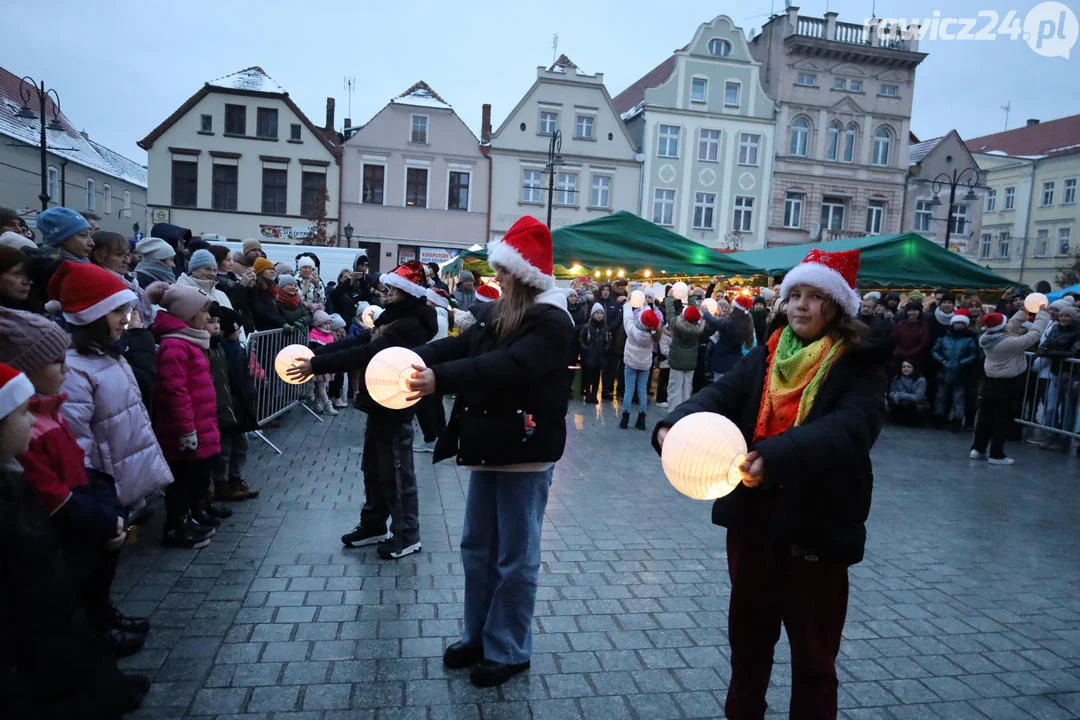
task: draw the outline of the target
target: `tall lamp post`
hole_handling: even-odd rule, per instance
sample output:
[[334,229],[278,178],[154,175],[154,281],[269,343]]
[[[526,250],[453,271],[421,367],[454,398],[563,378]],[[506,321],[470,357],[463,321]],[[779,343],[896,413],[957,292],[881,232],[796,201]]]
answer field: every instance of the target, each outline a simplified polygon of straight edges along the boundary
[[343,232],[347,241],[347,247],[351,247],[351,239],[354,233],[354,229],[350,222],[343,228]]
[[949,186],[949,200],[944,248],[948,251],[953,227],[953,213],[955,208],[956,192],[958,186],[965,185],[969,190],[963,197],[963,201],[972,202],[978,199],[974,192],[974,188],[978,185],[978,168],[970,166],[961,170],[952,169],[951,174],[943,172],[933,179],[932,184],[933,197],[928,204],[931,209],[943,205],[939,195],[944,186]]
[[[39,196],[43,211],[48,209],[48,204],[50,199],[47,186],[47,145],[46,130],[63,131],[63,125],[58,121],[60,103],[58,93],[52,89],[46,89],[44,82],[38,83],[31,77],[27,76],[21,79],[19,89],[20,94],[23,104],[16,116],[23,119],[34,120],[35,116],[29,105],[32,96],[36,93],[39,108],[40,130],[39,148],[40,154],[40,174],[41,190]],[[50,93],[54,99],[53,118],[46,124],[46,113],[47,101]]]
[[557,128],[552,135],[549,146],[548,157],[548,161],[545,167],[545,171],[549,176],[547,207],[547,227],[551,229],[553,198],[556,171],[558,167],[564,164],[561,154],[561,131]]

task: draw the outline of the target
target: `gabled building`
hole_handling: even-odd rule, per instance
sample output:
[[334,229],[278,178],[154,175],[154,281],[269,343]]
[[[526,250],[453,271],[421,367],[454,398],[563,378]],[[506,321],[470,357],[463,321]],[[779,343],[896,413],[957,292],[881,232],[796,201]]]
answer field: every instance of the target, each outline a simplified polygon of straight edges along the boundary
[[916,68],[927,55],[919,52],[917,40],[886,36],[878,26],[838,22],[836,12],[826,12],[824,18],[803,17],[793,5],[784,14],[772,17],[750,44],[751,55],[762,64],[762,80],[766,93],[778,104],[777,131],[771,207],[768,216],[768,243],[785,245],[821,240],[899,232],[908,165],[909,129]]
[[294,243],[309,235],[325,187],[328,237],[336,237],[339,231],[340,138],[334,131],[334,100],[328,99],[325,125],[319,128],[299,109],[286,92],[259,67],[250,67],[207,83],[137,144],[148,152],[150,222],[168,222],[190,228],[195,236],[215,233],[236,241],[254,237],[273,242]]
[[[499,239],[520,216],[530,214],[545,222],[548,205],[551,201],[553,228],[582,222],[617,211],[639,212],[641,166],[637,150],[604,85],[602,73],[585,74],[564,54],[550,68],[537,67],[537,79],[493,134],[486,113],[480,140],[491,157],[493,178],[491,204],[490,239]],[[558,162],[554,167],[554,178],[548,172],[549,148],[557,131],[561,140]]]
[[758,249],[764,247],[775,132],[775,104],[765,95],[760,82],[759,63],[751,56],[743,31],[724,15],[699,26],[691,42],[615,97],[614,102],[644,158],[641,216],[709,247],[725,249]]
[[[905,191],[904,212],[901,224],[901,232],[915,232],[943,246],[948,235],[948,248],[968,256],[976,253],[982,222],[985,190],[982,186],[983,173],[956,130],[952,130],[944,136],[912,144],[910,148],[909,167]],[[951,181],[955,177],[959,182],[951,194]],[[953,197],[950,216],[950,193]]]
[[[146,229],[147,169],[137,162],[91,140],[87,133],[78,131],[50,95],[46,101],[46,117],[42,121],[36,92],[23,85],[20,77],[0,67],[0,205],[18,211],[32,227],[41,208],[40,128],[43,121],[46,125],[46,190],[50,207],[61,205],[99,215],[101,228],[131,237],[135,223]],[[29,102],[25,106],[20,87],[31,92]]]
[[350,246],[366,248],[373,270],[390,271],[396,264],[410,260],[443,262],[460,250],[486,242],[490,164],[480,150],[478,139],[443,98],[421,80],[393,99],[369,121],[358,129],[346,129],[350,136],[343,146],[342,221]]

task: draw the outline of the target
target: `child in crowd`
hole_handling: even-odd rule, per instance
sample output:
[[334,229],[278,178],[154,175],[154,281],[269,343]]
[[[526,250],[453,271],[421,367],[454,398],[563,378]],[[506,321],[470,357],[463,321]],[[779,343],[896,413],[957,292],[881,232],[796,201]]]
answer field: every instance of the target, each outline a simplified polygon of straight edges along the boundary
[[[342,396],[345,385],[346,373],[335,373],[329,385],[329,395],[334,408],[341,409],[348,406],[348,401]],[[346,339],[347,335],[347,324],[339,313],[330,313],[330,329],[335,341]]]
[[[223,307],[215,302],[211,302],[208,311],[208,318],[204,327],[210,336],[210,344],[207,354],[215,395],[217,424],[220,437],[224,438],[226,434],[236,430],[239,423],[233,407],[233,395],[230,387],[228,360],[223,345],[220,319]],[[220,475],[222,453],[218,453],[213,459],[211,466],[211,474],[216,491]],[[216,516],[223,519],[232,516],[232,511],[222,506]]]
[[220,431],[221,439],[221,452],[217,457],[214,474],[215,499],[225,501],[240,501],[258,497],[259,491],[249,487],[244,478],[242,472],[248,449],[247,432],[258,428],[253,409],[257,394],[250,372],[250,359],[247,349],[240,339],[243,328],[241,316],[234,310],[222,307],[218,314],[221,337],[221,345],[227,361],[228,378],[232,407],[236,422],[234,426]]
[[888,398],[889,416],[895,422],[908,425],[921,425],[927,416],[929,409],[929,403],[927,396],[926,380],[917,373],[913,360],[903,360],[900,365],[900,372],[892,379]]
[[206,547],[220,522],[220,509],[208,502],[213,458],[221,452],[217,415],[217,404],[208,358],[210,336],[206,329],[210,300],[196,289],[188,286],[171,285],[157,301],[163,308],[156,316],[152,329],[159,342],[158,355],[158,382],[155,404],[154,428],[165,456],[173,472],[174,482],[166,489],[166,517],[163,546],[192,549]]
[[[327,346],[334,342],[335,338],[332,331],[332,319],[324,310],[315,310],[312,316],[312,327],[309,332],[308,343],[309,347],[313,349]],[[312,409],[317,413],[324,413],[334,416],[340,414],[330,399],[328,393],[328,385],[333,378],[333,374],[323,374],[315,376],[315,398]]]
[[952,421],[954,429],[958,430],[964,426],[967,378],[969,369],[978,357],[975,338],[968,330],[969,320],[966,309],[961,308],[953,313],[950,326],[946,334],[936,340],[932,349],[932,356],[938,366],[934,413],[936,422],[942,424]]
[[592,306],[589,320],[582,328],[579,334],[579,340],[581,351],[583,403],[598,404],[597,395],[600,389],[601,372],[605,361],[605,353],[611,345],[612,335],[607,325],[605,308],[597,301]]

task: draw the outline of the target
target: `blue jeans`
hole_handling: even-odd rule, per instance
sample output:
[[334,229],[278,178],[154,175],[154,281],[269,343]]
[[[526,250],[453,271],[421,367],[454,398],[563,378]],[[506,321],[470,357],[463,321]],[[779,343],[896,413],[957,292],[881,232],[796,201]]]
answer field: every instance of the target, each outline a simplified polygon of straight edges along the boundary
[[636,370],[625,365],[624,372],[624,381],[623,412],[629,412],[636,388],[640,412],[646,412],[648,403],[648,387],[650,370]]
[[540,547],[542,524],[554,468],[538,472],[472,471],[467,499],[461,548],[465,577],[464,629],[463,642],[470,646],[483,646],[485,659],[499,663],[518,664],[530,660],[532,641],[532,626],[541,556]]

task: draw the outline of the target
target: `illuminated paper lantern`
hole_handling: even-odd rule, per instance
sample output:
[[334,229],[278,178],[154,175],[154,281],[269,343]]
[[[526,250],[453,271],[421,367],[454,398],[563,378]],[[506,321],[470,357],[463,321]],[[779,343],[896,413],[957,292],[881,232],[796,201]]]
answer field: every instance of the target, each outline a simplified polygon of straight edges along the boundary
[[1026,296],[1024,303],[1025,310],[1029,313],[1035,314],[1046,307],[1049,301],[1046,295],[1038,292],[1034,292]]
[[370,329],[373,329],[375,321],[382,312],[383,310],[380,306],[370,305],[362,312],[361,319],[364,325]]
[[365,382],[367,390],[374,401],[389,409],[403,409],[415,404],[417,400],[408,401],[404,398],[414,393],[407,386],[415,371],[413,365],[424,365],[423,360],[412,350],[402,347],[390,347],[377,352],[369,363],[365,372]]
[[715,316],[718,312],[719,306],[716,300],[712,298],[706,298],[703,302],[704,308],[711,314]]
[[688,415],[676,422],[668,431],[662,447],[662,467],[671,484],[681,493],[693,499],[710,500],[725,496],[741,483],[742,476],[738,466],[744,461],[748,449],[740,429],[729,419],[716,413],[700,412]]
[[306,346],[297,344],[293,344],[285,347],[275,356],[274,367],[277,374],[284,382],[291,384],[302,384],[312,379],[312,375],[303,380],[299,380],[292,378],[287,375],[289,369],[295,366],[301,361],[311,359],[314,354],[312,350]]
[[640,290],[635,290],[630,293],[629,302],[632,308],[638,309],[644,306],[646,300],[644,292]]
[[678,281],[672,285],[671,292],[672,297],[685,303],[688,300],[689,288],[686,282]]

